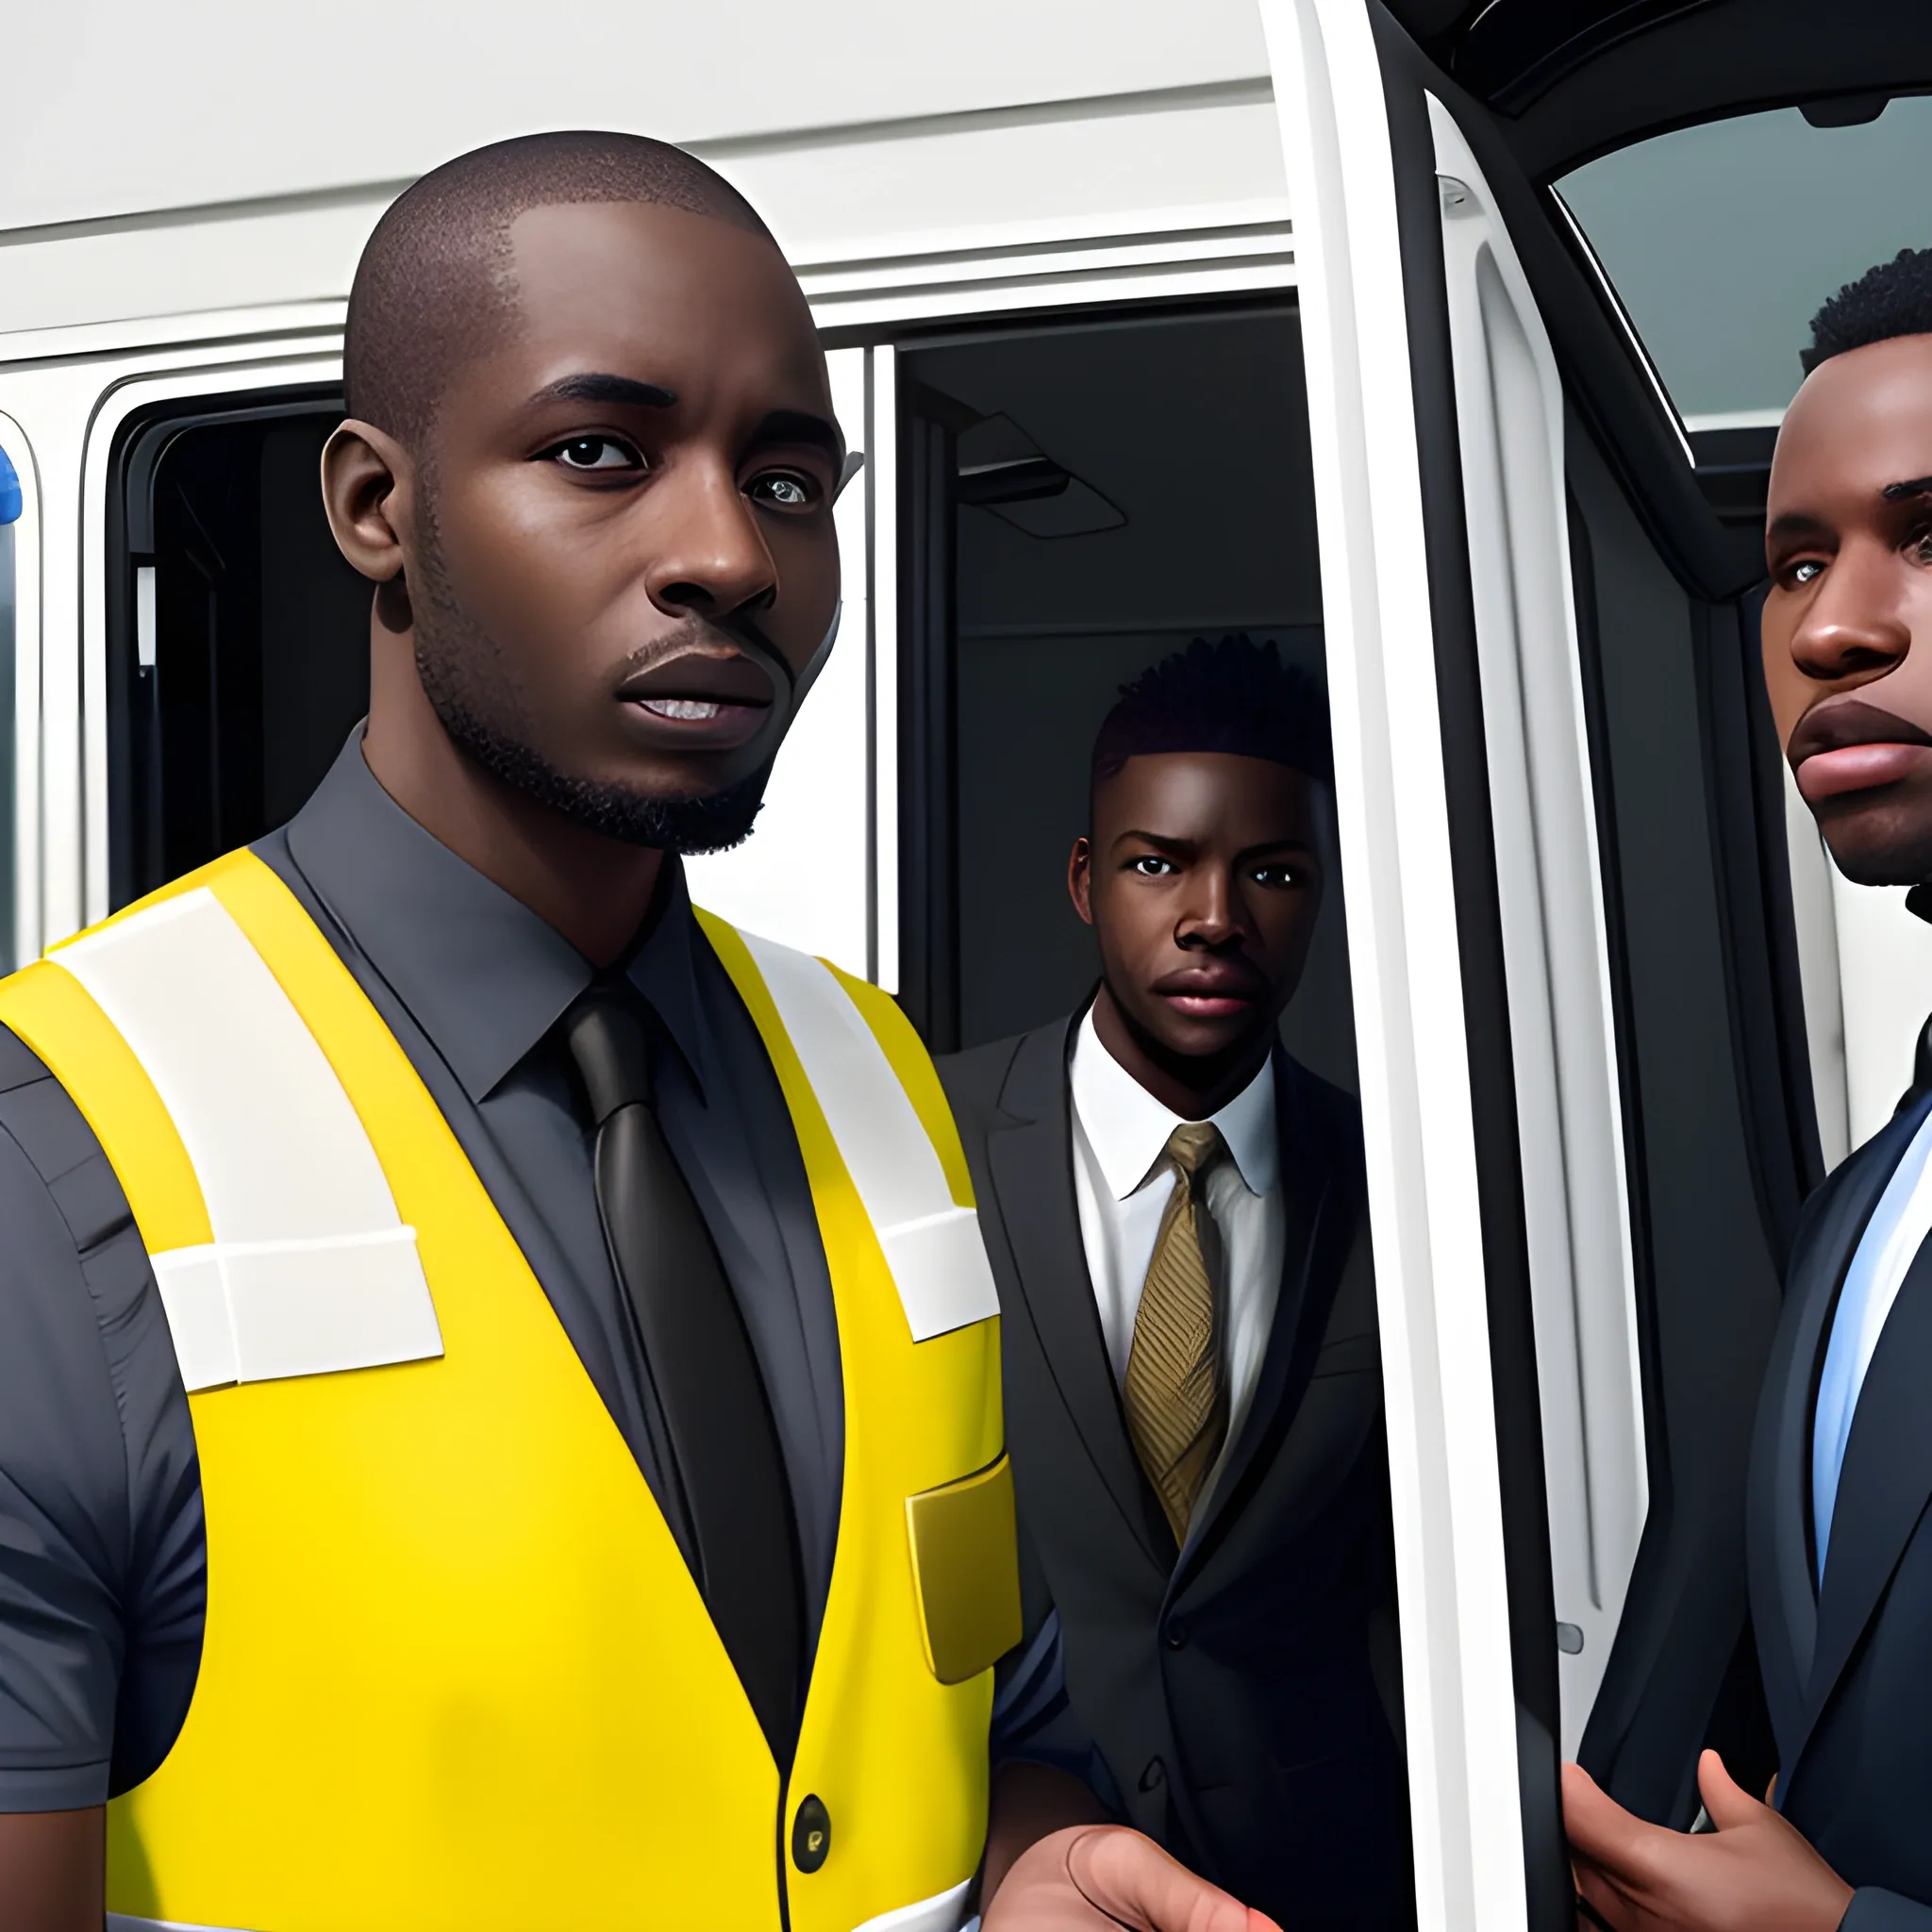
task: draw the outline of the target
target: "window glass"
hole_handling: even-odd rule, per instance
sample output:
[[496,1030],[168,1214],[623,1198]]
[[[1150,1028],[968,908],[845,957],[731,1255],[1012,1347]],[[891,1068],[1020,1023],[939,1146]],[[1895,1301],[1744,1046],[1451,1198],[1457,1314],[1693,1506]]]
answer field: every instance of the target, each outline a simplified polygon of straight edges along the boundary
[[[1797,107],[1675,130],[1600,158],[1561,178],[1555,186],[1596,254],[1679,411],[1693,429],[1721,427],[1741,417],[1774,421],[1803,379],[1799,358],[1813,313],[1838,288],[1900,250],[1929,243],[1923,185],[1932,165],[1932,97],[1905,97],[1858,125],[1814,125]],[[1829,103],[1811,111],[1822,120],[1849,109]]]

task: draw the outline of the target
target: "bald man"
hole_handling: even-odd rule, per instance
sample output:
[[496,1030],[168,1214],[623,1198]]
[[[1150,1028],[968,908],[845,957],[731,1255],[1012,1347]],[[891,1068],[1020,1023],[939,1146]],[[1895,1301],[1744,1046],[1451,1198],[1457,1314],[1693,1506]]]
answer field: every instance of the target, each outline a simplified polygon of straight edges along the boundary
[[993,1928],[1144,1923],[1233,1932],[1249,1917],[1134,1836],[1057,1813],[1052,1794],[1005,1808],[987,1855],[989,1668],[1019,1628],[991,1287],[958,1138],[919,1041],[876,991],[692,910],[679,858],[746,836],[779,744],[834,640],[840,593],[832,506],[846,466],[816,333],[796,282],[753,210],[689,156],[634,137],[576,134],[502,143],[427,175],[379,224],[355,278],[345,348],[350,413],[325,449],[322,487],[337,543],[373,587],[370,716],[291,824],[169,888],[0,985],[0,1932],[158,1926],[347,1932],[673,1926],[953,1932],[973,1910],[984,1854]]

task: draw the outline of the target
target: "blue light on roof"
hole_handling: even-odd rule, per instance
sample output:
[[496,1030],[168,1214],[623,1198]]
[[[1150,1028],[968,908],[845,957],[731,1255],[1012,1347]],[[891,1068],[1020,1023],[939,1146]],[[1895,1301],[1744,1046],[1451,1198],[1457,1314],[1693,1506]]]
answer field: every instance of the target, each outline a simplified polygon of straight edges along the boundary
[[17,474],[4,448],[0,448],[0,526],[9,525],[19,520],[23,513],[24,505],[22,489]]

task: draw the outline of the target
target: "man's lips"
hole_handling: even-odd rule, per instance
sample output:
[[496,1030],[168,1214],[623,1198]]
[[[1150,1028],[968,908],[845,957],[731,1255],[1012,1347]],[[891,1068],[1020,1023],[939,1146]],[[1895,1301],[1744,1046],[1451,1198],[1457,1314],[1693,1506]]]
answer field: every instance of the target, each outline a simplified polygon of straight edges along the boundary
[[1858,700],[1828,700],[1806,715],[1793,733],[1788,752],[1801,794],[1812,805],[1840,795],[1893,784],[1932,768],[1932,734],[1892,713]]
[[760,665],[743,654],[691,650],[673,656],[625,680],[616,693],[649,738],[661,746],[697,750],[730,750],[750,741],[761,727],[774,697],[770,676]]
[[1266,982],[1251,972],[1223,968],[1175,973],[1156,983],[1152,991],[1186,1017],[1211,1019],[1240,1017],[1250,1011],[1267,993]]

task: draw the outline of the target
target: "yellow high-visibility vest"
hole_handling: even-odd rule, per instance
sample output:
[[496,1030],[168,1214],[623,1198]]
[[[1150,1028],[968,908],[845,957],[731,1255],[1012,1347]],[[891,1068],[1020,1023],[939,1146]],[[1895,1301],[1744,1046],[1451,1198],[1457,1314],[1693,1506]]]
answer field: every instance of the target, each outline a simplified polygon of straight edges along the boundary
[[699,917],[768,1049],[799,1140],[833,1286],[842,1367],[845,1454],[836,1557],[794,1762],[782,1777],[650,1490],[515,1242],[407,1057],[299,903],[263,863],[243,852],[196,873],[0,984],[0,1018],[45,1060],[102,1141],[153,1260],[190,1397],[208,1524],[208,1602],[201,1668],[182,1731],[158,1772],[109,1807],[108,1924],[284,1932],[583,1932],[583,1927],[946,1932],[961,1924],[984,1837],[991,1662],[1019,1634],[1011,1495],[1002,1447],[995,1307],[961,1150],[929,1059],[890,999],[818,962]]

